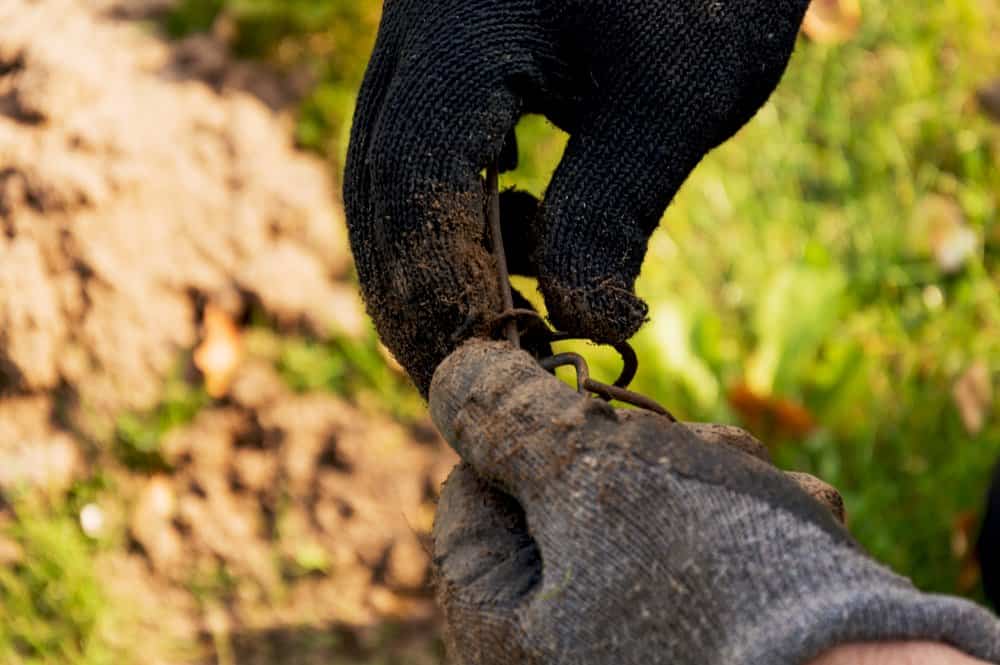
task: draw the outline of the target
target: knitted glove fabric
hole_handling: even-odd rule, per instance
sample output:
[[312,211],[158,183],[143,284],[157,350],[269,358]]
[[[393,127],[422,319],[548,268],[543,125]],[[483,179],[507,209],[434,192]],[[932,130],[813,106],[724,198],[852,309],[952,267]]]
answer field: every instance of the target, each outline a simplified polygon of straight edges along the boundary
[[964,600],[922,594],[908,582],[870,559],[824,508],[772,465],[729,446],[713,444],[693,429],[647,412],[616,410],[598,400],[583,397],[540,369],[530,356],[503,343],[476,341],[461,346],[436,372],[430,393],[431,416],[468,465],[456,469],[444,488],[434,529],[433,555],[446,622],[446,640],[455,662],[464,665],[555,664],[594,665],[803,665],[834,646],[855,642],[920,640],[947,643],[980,659],[1000,663],[1000,625],[988,612]]
[[633,291],[651,233],[678,188],[702,157],[747,122],[770,95],[784,71],[809,0],[386,0],[378,38],[359,97],[349,149],[344,188],[351,242],[366,302],[382,338],[425,394],[435,366],[466,337],[487,334],[487,322],[501,309],[496,272],[485,237],[483,168],[499,158],[509,166],[516,152],[512,131],[521,114],[540,113],[571,134],[569,144],[540,207],[519,202],[509,207],[529,216],[507,215],[508,252],[519,271],[537,273],[552,321],[562,330],[602,342],[625,341],[642,325],[648,309]]

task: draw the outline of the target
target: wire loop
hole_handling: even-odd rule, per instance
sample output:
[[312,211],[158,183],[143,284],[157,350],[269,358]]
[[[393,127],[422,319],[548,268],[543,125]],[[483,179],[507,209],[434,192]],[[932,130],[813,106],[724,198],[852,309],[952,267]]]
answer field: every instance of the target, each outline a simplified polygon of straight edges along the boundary
[[[570,334],[551,330],[543,317],[532,309],[514,308],[506,257],[503,245],[499,214],[499,167],[494,163],[488,167],[486,180],[487,190],[487,215],[503,304],[503,311],[489,323],[491,334],[496,334],[502,326],[506,339],[519,349],[521,333],[517,323],[525,319],[531,319],[541,323],[548,332],[546,341],[551,343],[572,340],[584,339]],[[611,385],[591,379],[587,362],[580,354],[569,352],[556,354],[539,360],[539,365],[553,373],[558,366],[574,366],[576,373],[577,389],[581,394],[590,393],[606,401],[620,401],[662,415],[676,423],[676,418],[656,401],[628,389],[638,370],[638,357],[632,346],[626,342],[611,345],[623,359],[623,368],[617,380]]]

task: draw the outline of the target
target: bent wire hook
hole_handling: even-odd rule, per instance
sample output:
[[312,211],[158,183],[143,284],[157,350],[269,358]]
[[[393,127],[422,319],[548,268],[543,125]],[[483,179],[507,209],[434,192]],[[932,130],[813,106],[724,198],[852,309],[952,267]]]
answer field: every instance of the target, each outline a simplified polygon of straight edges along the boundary
[[[615,400],[660,414],[676,423],[676,418],[666,409],[650,398],[629,390],[628,386],[635,377],[638,367],[638,358],[633,348],[626,341],[613,346],[623,359],[623,370],[613,386],[592,379],[585,359],[577,353],[561,353],[538,361],[545,370],[552,371],[561,366],[574,366],[577,379],[577,390],[581,393],[589,392],[606,401]],[[533,318],[545,324],[544,319],[534,310],[514,308],[508,267],[502,237],[499,202],[499,168],[495,162],[487,168],[486,177],[487,205],[486,210],[494,257],[496,262],[503,309],[494,321],[494,330],[502,325],[506,339],[516,347],[520,349],[520,333],[518,327],[518,319]],[[555,342],[579,338],[549,329],[549,342]]]

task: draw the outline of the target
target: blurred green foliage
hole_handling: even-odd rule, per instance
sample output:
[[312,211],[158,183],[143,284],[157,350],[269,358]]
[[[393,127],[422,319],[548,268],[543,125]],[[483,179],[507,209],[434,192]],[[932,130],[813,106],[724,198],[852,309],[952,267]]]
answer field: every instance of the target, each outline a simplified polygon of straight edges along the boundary
[[[876,556],[911,577],[923,588],[948,592],[966,589],[959,584],[963,546],[955,525],[959,516],[980,507],[989,471],[1000,450],[1000,413],[987,406],[985,429],[972,434],[963,426],[952,397],[952,386],[974,362],[1000,368],[1000,132],[973,103],[975,88],[999,73],[995,44],[1000,36],[1000,7],[975,0],[918,4],[888,0],[865,4],[862,29],[847,45],[827,46],[802,41],[779,91],[751,124],[704,161],[667,212],[663,228],[654,236],[638,290],[651,303],[651,321],[635,341],[644,366],[635,385],[690,419],[738,421],[749,417],[728,399],[734,386],[743,385],[763,399],[800,405],[818,425],[806,436],[767,435],[780,464],[818,473],[844,491],[854,533]],[[206,28],[223,14],[237,25],[236,52],[284,62],[319,62],[320,83],[299,109],[299,140],[341,164],[354,93],[374,35],[379,4],[340,0],[187,0],[169,19],[174,35]],[[521,167],[505,181],[541,194],[566,138],[538,117],[520,124]],[[337,387],[348,348],[304,343],[290,347],[281,363],[293,385]],[[934,254],[934,216],[941,217],[942,204],[977,241],[958,270],[945,270]],[[613,376],[617,361],[603,349],[586,349],[600,375]]]
[[104,593],[93,569],[95,545],[84,536],[72,516],[60,510],[54,510],[36,499],[24,498],[15,501],[16,522],[3,529],[3,535],[20,548],[17,563],[0,567],[0,605],[4,613],[0,625],[0,661],[13,665],[112,665],[123,662],[124,654],[115,646],[114,623],[118,617]]
[[272,329],[261,324],[252,329],[247,341],[248,352],[252,355],[270,360],[278,369],[287,384],[294,390],[301,392],[324,390],[343,395],[359,405],[387,414],[404,423],[413,422],[425,415],[424,403],[401,372],[387,364],[387,358],[380,349],[373,327],[358,339],[335,336],[324,341],[294,335],[284,336],[275,334]]
[[172,429],[190,423],[200,410],[211,402],[210,398],[202,387],[193,385],[183,377],[182,372],[178,371],[165,385],[162,402],[149,412],[141,414],[126,414],[118,420],[115,436],[115,453],[118,460],[130,469],[149,472],[166,470],[168,466],[160,452],[161,438]]
[[167,33],[175,38],[211,29],[222,21],[231,27],[233,52],[244,58],[264,58],[282,67],[308,67],[318,82],[300,105],[296,134],[300,145],[326,155],[341,163],[346,152],[350,113],[375,36],[381,9],[380,3],[349,0],[182,0],[165,18]]

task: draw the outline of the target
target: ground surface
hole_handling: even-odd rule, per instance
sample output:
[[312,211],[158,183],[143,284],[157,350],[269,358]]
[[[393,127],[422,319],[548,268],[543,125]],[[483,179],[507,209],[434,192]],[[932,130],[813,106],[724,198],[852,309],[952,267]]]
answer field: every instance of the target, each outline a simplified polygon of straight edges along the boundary
[[[166,43],[147,21],[150,4],[45,0],[3,5],[0,18],[0,490],[3,494],[0,593],[6,627],[0,629],[0,660],[10,663],[303,663],[355,662],[405,651],[407,663],[433,658],[435,637],[424,546],[437,488],[453,461],[428,423],[394,417],[405,405],[367,407],[359,395],[317,390],[331,375],[309,348],[336,343],[380,364],[374,374],[352,367],[329,370],[347,382],[350,372],[404,385],[378,354],[350,279],[341,208],[325,164],[292,148],[289,119],[275,112],[287,94],[273,78],[234,61],[210,39]],[[242,358],[239,368],[212,369],[212,352]]]

